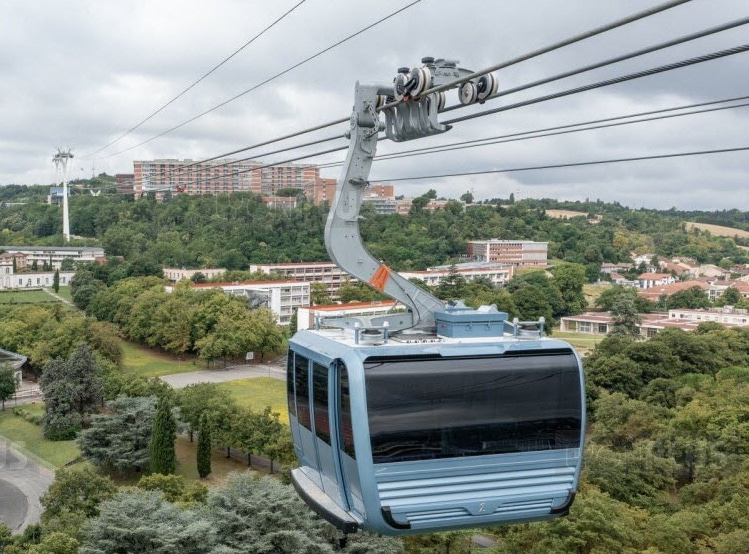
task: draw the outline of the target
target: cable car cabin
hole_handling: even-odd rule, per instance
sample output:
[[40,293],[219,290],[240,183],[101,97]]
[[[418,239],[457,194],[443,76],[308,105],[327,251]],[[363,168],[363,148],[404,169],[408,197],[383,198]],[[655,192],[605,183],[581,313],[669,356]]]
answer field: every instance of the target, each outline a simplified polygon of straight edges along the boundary
[[[300,467],[292,470],[292,480],[300,496],[320,515],[347,533],[361,528],[389,535],[416,533],[540,520],[566,514],[573,501],[580,471],[584,428],[584,387],[580,360],[571,346],[563,341],[540,337],[538,332],[531,338],[500,332],[498,336],[471,337],[476,333],[418,334],[387,334],[387,330],[325,329],[298,332],[289,343],[287,388],[291,429]],[[437,329],[445,328],[445,321],[438,321]]]

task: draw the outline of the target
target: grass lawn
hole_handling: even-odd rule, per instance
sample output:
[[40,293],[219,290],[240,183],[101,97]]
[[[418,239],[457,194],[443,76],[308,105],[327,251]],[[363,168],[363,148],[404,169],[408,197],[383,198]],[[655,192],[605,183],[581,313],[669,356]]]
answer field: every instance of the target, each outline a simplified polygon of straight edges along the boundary
[[596,301],[602,292],[612,287],[611,283],[600,284],[596,283],[597,284],[587,284],[583,285],[583,292],[588,303],[588,307],[594,307]]
[[231,473],[247,471],[248,467],[245,463],[226,457],[223,449],[214,449],[212,453],[211,466],[211,473],[205,480],[200,480],[197,470],[197,442],[190,443],[187,437],[178,436],[175,445],[177,460],[176,474],[183,476],[188,483],[199,480],[206,485],[217,485],[222,484]]
[[60,302],[52,296],[41,290],[32,290],[30,291],[6,291],[0,292],[0,304],[33,304],[57,302]]
[[60,286],[57,295],[71,302],[72,302],[72,297],[71,293],[70,286]]
[[551,338],[564,340],[573,346],[581,357],[582,357],[593,349],[595,345],[601,342],[606,337],[602,335],[592,335],[584,333],[570,332],[563,332],[555,330]]
[[[18,445],[27,451],[33,456],[37,457],[55,468],[61,467],[65,464],[79,457],[80,453],[76,441],[49,441],[43,438],[41,427],[28,422],[12,413],[12,406],[6,406],[5,412],[0,412],[0,435]],[[40,413],[43,408],[42,403],[22,406],[33,413]]]
[[141,346],[126,342],[122,342],[121,345],[123,352],[123,367],[128,370],[145,377],[155,377],[169,374],[195,371],[201,369],[205,369],[199,363],[193,364],[194,358],[183,358],[181,361],[170,355],[157,352]]
[[255,412],[262,412],[266,406],[270,405],[273,412],[280,412],[280,421],[289,425],[286,395],[286,386],[284,382],[276,379],[264,377],[237,380],[221,383],[218,386],[228,391],[235,399],[239,405],[249,407]]

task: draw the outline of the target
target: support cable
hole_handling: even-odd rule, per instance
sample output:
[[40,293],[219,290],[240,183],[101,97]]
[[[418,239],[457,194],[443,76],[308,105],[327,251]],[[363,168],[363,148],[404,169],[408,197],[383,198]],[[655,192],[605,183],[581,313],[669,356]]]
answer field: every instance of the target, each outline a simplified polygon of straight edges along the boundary
[[519,172],[538,170],[553,169],[599,165],[661,159],[675,158],[745,151],[749,150],[749,146],[731,148],[697,151],[634,157],[578,162],[500,169],[465,172],[448,173],[429,175],[383,179],[379,179],[372,182],[387,183],[393,182],[454,177]]
[[[183,122],[145,140],[137,144],[109,155],[102,157],[105,158],[112,157],[134,149],[153,141],[193,122],[278,78],[307,63],[350,40],[408,9],[422,0],[415,0],[407,5],[397,10],[337,42],[253,86]],[[329,127],[339,122],[335,121],[315,127],[318,129]],[[291,135],[296,136],[302,132]],[[275,139],[274,142],[283,139]],[[349,120],[346,117],[343,121]]]
[[109,143],[95,151],[82,157],[84,159],[92,157],[118,142],[139,128],[189,91],[225,64],[288,16],[307,0],[301,0],[282,15],[245,43],[200,77],[181,92],[127,131]]
[[559,92],[476,113],[452,119],[444,122],[444,124],[453,124],[494,114],[509,110],[588,91],[652,75],[701,63],[749,51],[749,44],[735,47],[661,66],[638,72]]
[[[583,73],[611,65],[677,45],[696,40],[744,25],[749,24],[749,17],[745,17],[701,31],[687,35],[632,52],[583,67],[519,86],[503,90],[486,98],[486,101],[546,84]],[[455,104],[444,109],[442,113],[470,106],[470,105]]]
[[[621,126],[720,111],[749,106],[749,102],[727,106],[716,107],[673,114],[661,115],[628,121],[617,121],[617,120],[641,117],[648,115],[687,109],[702,106],[748,99],[749,95],[735,98],[644,112],[596,120],[509,134],[457,142],[441,145],[408,150],[376,156],[374,160],[383,161],[452,151],[527,140]],[[324,169],[342,165],[343,161],[326,164],[318,164],[319,168]]]

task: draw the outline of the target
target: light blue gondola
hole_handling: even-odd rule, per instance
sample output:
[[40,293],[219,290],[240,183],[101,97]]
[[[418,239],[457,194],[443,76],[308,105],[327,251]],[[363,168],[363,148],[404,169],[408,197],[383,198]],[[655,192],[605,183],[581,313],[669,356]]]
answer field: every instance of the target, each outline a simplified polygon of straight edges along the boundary
[[[376,316],[317,321],[316,329],[300,331],[290,341],[287,369],[287,387],[290,424],[299,467],[291,471],[294,487],[313,510],[345,532],[365,529],[389,535],[427,532],[540,520],[566,514],[574,499],[580,473],[585,423],[583,372],[579,357],[567,342],[543,337],[543,322],[508,322],[507,315],[489,306],[474,311],[459,304],[447,305],[387,268],[363,249],[358,228],[359,208],[380,130],[386,130],[391,140],[408,140],[448,130],[437,121],[440,92],[428,94],[429,89],[469,73],[454,62],[428,59],[399,83],[426,95],[385,110],[387,126],[379,121],[380,94],[404,99],[408,91],[390,86],[357,85],[349,152],[326,227],[325,242],[332,259],[349,273],[401,302],[407,311]],[[475,87],[482,92],[481,77]]]

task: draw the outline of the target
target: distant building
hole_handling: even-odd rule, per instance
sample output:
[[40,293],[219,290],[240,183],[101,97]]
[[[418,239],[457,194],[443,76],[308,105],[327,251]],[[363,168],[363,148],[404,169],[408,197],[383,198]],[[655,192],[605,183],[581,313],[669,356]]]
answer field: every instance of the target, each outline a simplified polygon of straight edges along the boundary
[[[0,273],[0,290],[30,290],[53,287],[54,282],[54,271],[41,271],[37,272],[5,273]],[[75,274],[75,271],[59,271],[59,285],[64,286],[69,285],[71,280]]]
[[[5,252],[11,254],[22,254],[26,257],[24,267],[32,267],[35,261],[40,269],[45,263],[50,265],[53,269],[59,269],[61,264],[64,259],[68,258],[75,262],[92,263],[94,262],[101,263],[105,261],[105,252],[103,248],[97,247],[74,247],[52,246],[48,247],[26,246],[0,246],[0,252]],[[21,269],[17,262],[16,267]]]
[[[247,297],[251,307],[265,307],[273,312],[279,325],[288,325],[295,310],[310,305],[310,283],[293,281],[244,281],[246,282],[193,284],[192,287],[197,290],[214,289],[220,289],[228,294]],[[168,285],[165,289],[168,293],[173,291],[174,287]]]
[[219,276],[225,274],[227,270],[224,268],[210,268],[196,269],[174,268],[163,268],[164,277],[168,279],[172,283],[176,283],[184,279],[191,280],[195,274],[200,273],[208,280]]
[[697,287],[705,291],[709,288],[709,284],[702,281],[691,280],[693,281],[674,282],[674,283],[663,285],[656,285],[646,289],[640,290],[637,292],[638,296],[645,298],[653,302],[657,302],[662,297],[667,298],[678,292],[687,290],[693,287]]
[[675,283],[676,279],[669,273],[643,273],[638,277],[639,287],[642,289],[647,289],[658,286],[669,285]]
[[[642,336],[649,338],[666,328],[677,328],[686,331],[693,331],[703,322],[714,322],[727,327],[749,327],[749,314],[747,310],[728,308],[712,308],[705,310],[675,309],[669,310],[667,314],[640,314],[642,321],[638,327]],[[574,332],[598,335],[607,335],[614,329],[614,322],[611,312],[595,312],[563,317],[560,322],[560,332]]]
[[236,160],[227,158],[207,161],[163,159],[134,161],[133,184],[133,191],[136,198],[140,198],[144,193],[151,192],[162,194],[166,192],[174,192],[192,195],[249,192],[260,195],[274,196],[280,189],[293,188],[305,189],[306,185],[316,183],[319,178],[319,168],[315,165],[290,163],[266,168],[260,160]]
[[486,278],[496,285],[503,285],[513,278],[514,266],[510,264],[501,264],[486,262],[469,262],[467,263],[456,264],[453,266],[441,266],[427,269],[426,271],[421,271],[399,272],[401,276],[407,279],[417,279],[422,281],[429,286],[438,286],[446,277],[450,275],[454,268],[456,272],[468,281],[471,281],[477,278]]
[[58,206],[63,205],[64,191],[63,187],[50,187],[49,191],[49,195],[47,197],[47,204]]
[[115,189],[118,194],[132,195],[134,192],[134,179],[135,175],[132,173],[120,173],[115,175]]
[[318,320],[327,318],[348,317],[385,314],[393,311],[397,303],[394,301],[387,300],[376,302],[363,302],[344,304],[321,305],[299,308],[297,315],[297,330],[314,329]]
[[496,263],[512,264],[519,267],[547,267],[548,243],[531,241],[490,239],[481,241],[468,241],[468,257],[473,260]]
[[338,292],[342,284],[349,282],[353,284],[357,280],[332,262],[322,262],[283,263],[271,264],[252,264],[249,268],[250,272],[260,272],[266,274],[276,273],[290,279],[313,283],[323,283],[329,296],[334,300],[338,298]]

